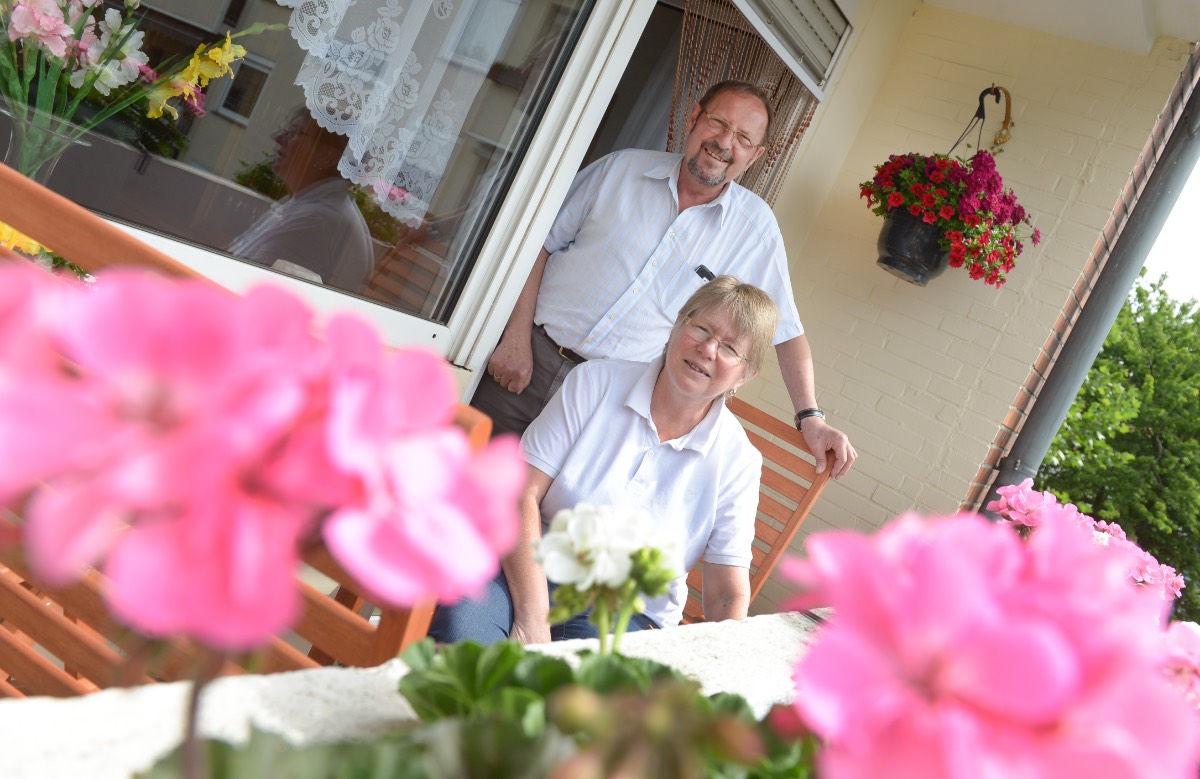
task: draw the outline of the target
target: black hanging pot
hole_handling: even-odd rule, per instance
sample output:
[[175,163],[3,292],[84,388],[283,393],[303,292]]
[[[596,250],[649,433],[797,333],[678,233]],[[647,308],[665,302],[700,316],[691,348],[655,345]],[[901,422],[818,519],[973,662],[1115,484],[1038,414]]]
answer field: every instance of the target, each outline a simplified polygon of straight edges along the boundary
[[928,224],[901,207],[888,212],[877,241],[878,265],[894,275],[912,284],[924,286],[948,267],[949,253],[943,252],[939,245],[939,240],[943,231],[937,225]]

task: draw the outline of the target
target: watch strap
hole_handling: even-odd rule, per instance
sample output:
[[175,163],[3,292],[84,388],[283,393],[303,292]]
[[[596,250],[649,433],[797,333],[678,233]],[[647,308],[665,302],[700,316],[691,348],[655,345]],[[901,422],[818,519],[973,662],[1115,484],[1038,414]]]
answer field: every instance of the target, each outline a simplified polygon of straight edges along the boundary
[[823,409],[815,407],[800,410],[796,413],[794,421],[796,429],[800,429],[802,421],[810,417],[816,417],[824,419],[826,415]]

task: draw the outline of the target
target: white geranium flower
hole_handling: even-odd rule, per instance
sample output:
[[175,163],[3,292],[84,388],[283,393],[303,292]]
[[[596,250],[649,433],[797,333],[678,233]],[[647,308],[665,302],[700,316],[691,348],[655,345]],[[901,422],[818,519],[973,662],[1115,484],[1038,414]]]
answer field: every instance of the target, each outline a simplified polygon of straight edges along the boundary
[[[140,67],[148,64],[148,57],[141,49],[144,37],[144,32],[132,29],[132,24],[125,25],[119,11],[109,8],[98,25],[100,32],[99,40],[87,48],[83,57],[86,67],[75,71],[70,80],[73,87],[80,88],[89,71],[98,74],[93,86],[101,95],[108,95],[112,90],[133,82],[139,77]],[[110,51],[117,41],[121,41],[121,46]]]
[[597,585],[617,589],[629,578],[632,565],[631,556],[635,551],[647,545],[647,539],[653,527],[651,518],[641,510],[579,504],[573,509],[560,511],[553,517],[549,530],[537,544],[536,555],[550,580],[561,585],[574,585],[580,592]]

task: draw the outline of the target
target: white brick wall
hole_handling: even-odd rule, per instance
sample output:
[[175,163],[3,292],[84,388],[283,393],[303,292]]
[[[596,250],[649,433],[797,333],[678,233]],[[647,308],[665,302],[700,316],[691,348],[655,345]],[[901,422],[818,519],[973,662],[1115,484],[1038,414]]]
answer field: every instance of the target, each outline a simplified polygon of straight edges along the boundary
[[[1161,38],[1147,57],[1111,50],[920,4],[864,0],[853,22],[857,36],[799,155],[776,206],[790,254],[797,301],[814,349],[820,401],[859,449],[860,463],[849,477],[829,486],[793,545],[798,551],[807,533],[833,528],[871,529],[906,509],[943,514],[955,511],[1079,275],[1159,112],[1187,59],[1185,42]],[[858,197],[858,186],[889,153],[946,151],[976,109],[979,92],[995,82],[1012,92],[1014,127],[997,165],[1047,239],[1039,248],[1027,248],[1006,286],[997,291],[952,268],[924,289],[903,283],[874,266],[879,221]],[[770,365],[742,391],[746,399],[785,418],[792,412],[776,368]],[[755,604],[755,613],[780,608],[788,586],[771,581]],[[991,143],[1004,109],[989,99],[984,145]],[[834,172],[828,160],[844,160]]]

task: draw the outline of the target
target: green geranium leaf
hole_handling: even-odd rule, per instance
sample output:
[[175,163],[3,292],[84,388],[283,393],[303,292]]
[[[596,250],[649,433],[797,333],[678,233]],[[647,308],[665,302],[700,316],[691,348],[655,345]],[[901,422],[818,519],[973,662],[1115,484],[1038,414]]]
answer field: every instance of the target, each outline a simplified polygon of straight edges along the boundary
[[644,667],[628,658],[619,655],[599,654],[590,654],[583,657],[580,666],[575,673],[577,682],[602,694],[624,689],[645,691],[649,689],[649,678]]
[[729,715],[747,722],[752,722],[756,721],[753,710],[745,698],[738,694],[726,692],[720,692],[706,698],[714,715]]
[[574,672],[571,667],[565,660],[536,653],[528,653],[518,664],[514,670],[514,678],[520,686],[533,691],[544,697],[564,686],[574,682]]
[[[524,647],[515,641],[502,641],[486,647],[480,655],[475,665],[474,683],[473,690],[477,696],[482,697],[498,687],[517,683],[513,672],[526,654]],[[465,674],[468,669],[464,668],[459,669]]]
[[399,659],[413,672],[425,671],[433,666],[437,653],[437,649],[433,640],[428,637],[418,642],[412,644],[399,655]]

